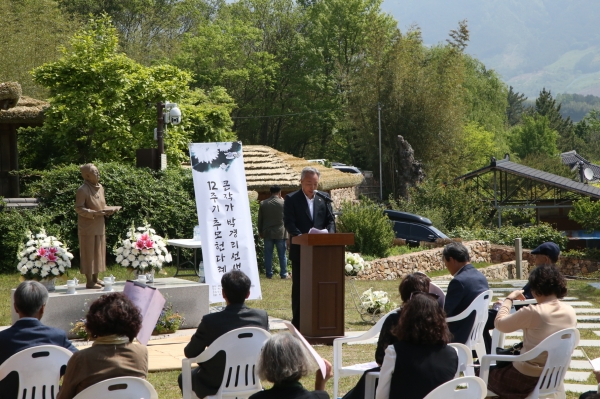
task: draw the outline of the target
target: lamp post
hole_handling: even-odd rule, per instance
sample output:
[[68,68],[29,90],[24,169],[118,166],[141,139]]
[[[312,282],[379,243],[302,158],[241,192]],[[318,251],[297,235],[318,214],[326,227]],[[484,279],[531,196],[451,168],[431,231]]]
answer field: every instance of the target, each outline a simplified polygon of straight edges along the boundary
[[164,113],[165,105],[164,103],[160,101],[156,103],[157,115],[157,138],[158,150],[159,154],[164,154],[164,129],[165,117]]

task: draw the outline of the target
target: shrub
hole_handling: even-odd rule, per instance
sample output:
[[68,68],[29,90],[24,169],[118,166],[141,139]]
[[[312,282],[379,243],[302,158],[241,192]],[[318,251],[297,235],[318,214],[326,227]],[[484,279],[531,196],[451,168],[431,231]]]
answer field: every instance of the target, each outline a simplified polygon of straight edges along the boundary
[[569,214],[570,219],[580,224],[585,230],[591,231],[600,229],[600,201],[591,201],[589,197],[585,197],[581,199],[573,202],[573,207]]
[[458,228],[450,232],[450,237],[459,237],[466,241],[473,240],[484,240],[489,241],[493,244],[513,246],[515,238],[521,238],[523,247],[532,249],[545,242],[551,241],[557,244],[564,251],[568,242],[568,238],[559,231],[555,230],[552,226],[546,223],[540,223],[539,225],[527,227],[504,226],[500,228],[492,229],[483,229],[485,228],[474,229]]
[[363,198],[360,203],[346,202],[342,203],[341,210],[341,214],[338,218],[338,222],[337,227],[339,232],[350,232],[355,234],[355,244],[347,248],[348,251],[355,252],[360,252],[361,254],[381,257],[385,257],[392,245],[395,235],[390,221],[387,216],[383,213],[383,209],[369,199]]
[[[101,175],[100,183],[104,186],[107,205],[122,205],[122,210],[106,219],[106,237],[107,247],[112,248],[132,224],[139,225],[146,221],[152,225],[159,235],[166,237],[192,237],[194,227],[197,223],[197,218],[191,170],[176,168],[170,168],[163,171],[157,171],[111,162],[113,163],[96,163]],[[26,195],[39,198],[41,203],[38,209],[33,215],[39,215],[37,226],[44,224],[50,235],[56,231],[68,244],[76,258],[75,264],[78,264],[79,246],[77,234],[77,215],[74,208],[76,190],[83,182],[78,165],[67,165],[43,171],[27,171],[23,173],[26,184]]]

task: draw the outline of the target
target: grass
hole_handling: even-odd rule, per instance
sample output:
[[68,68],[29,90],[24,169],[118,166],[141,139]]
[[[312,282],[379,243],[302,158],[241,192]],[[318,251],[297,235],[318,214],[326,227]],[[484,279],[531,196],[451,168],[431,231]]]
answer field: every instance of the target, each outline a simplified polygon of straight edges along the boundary
[[[250,307],[265,309],[272,316],[289,320],[291,316],[291,280],[269,279],[261,277],[262,300],[247,301]],[[364,281],[346,280],[346,291],[345,324],[346,330],[367,331],[372,325],[361,320],[352,298],[353,292],[360,294],[365,290],[371,287],[378,290],[386,291],[392,300],[399,303],[398,287],[399,281]],[[182,397],[177,384],[177,378],[179,371],[150,372],[148,379],[156,389],[161,399],[178,399]],[[19,284],[19,274],[9,275],[0,275],[0,325],[10,325],[10,290]],[[578,297],[580,301],[590,301],[594,307],[600,307],[600,291],[588,285],[589,281],[581,281],[569,281],[568,285],[569,291],[568,295]],[[374,360],[375,344],[344,346],[344,364],[362,363]],[[358,380],[359,376],[340,379],[340,394],[342,395],[353,387]],[[124,268],[113,266],[104,275],[114,274],[118,280],[123,280],[130,276]],[[314,348],[321,356],[331,361],[333,357],[333,351],[331,346],[318,345]],[[592,358],[600,357],[600,348],[586,347],[585,352]],[[599,339],[596,335],[590,330],[580,330],[582,339]],[[308,388],[314,387],[314,374],[304,378],[301,383]],[[595,378],[591,374],[589,379],[585,382],[569,381],[574,383],[596,385]],[[331,396],[333,391],[333,380],[329,380],[326,388]],[[166,267],[167,276],[172,276],[175,272],[175,267]],[[580,395],[567,391],[567,398],[576,399]],[[75,277],[80,278],[79,273],[71,271],[69,278]],[[186,279],[195,280],[194,276]]]

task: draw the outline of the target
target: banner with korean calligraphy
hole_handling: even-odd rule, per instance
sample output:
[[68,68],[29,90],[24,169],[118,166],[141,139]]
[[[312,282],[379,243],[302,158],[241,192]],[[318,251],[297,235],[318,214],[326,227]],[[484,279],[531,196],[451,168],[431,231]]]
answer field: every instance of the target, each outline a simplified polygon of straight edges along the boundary
[[235,269],[243,271],[251,279],[250,299],[261,299],[261,292],[246,180],[241,142],[221,142],[219,143],[193,143],[189,145],[199,226],[201,230],[202,250],[206,283],[210,285],[209,299],[211,303],[223,301],[220,282],[223,274]]

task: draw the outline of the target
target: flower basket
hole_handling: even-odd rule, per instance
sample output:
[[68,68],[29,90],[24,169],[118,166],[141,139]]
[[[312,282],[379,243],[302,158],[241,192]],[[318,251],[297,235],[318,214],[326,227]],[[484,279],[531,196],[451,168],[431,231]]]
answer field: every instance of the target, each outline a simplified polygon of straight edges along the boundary
[[135,271],[139,274],[145,274],[154,271],[161,270],[164,263],[169,263],[173,260],[171,254],[167,251],[164,239],[160,236],[147,223],[143,226],[139,227],[132,226],[126,233],[126,238],[120,241],[120,246],[114,251],[117,263],[131,271]]
[[65,245],[56,237],[46,235],[45,229],[40,229],[37,235],[27,231],[27,241],[21,246],[17,256],[19,260],[17,267],[21,274],[21,279],[42,281],[46,283],[48,289],[52,290],[54,278],[64,275],[71,266],[71,260],[73,256]]
[[345,274],[348,276],[356,276],[359,272],[364,270],[364,266],[365,262],[363,258],[359,254],[355,253],[345,252]]
[[374,314],[384,314],[388,312],[392,309],[397,305],[389,300],[387,292],[383,291],[373,291],[372,287],[367,290],[363,292],[360,298],[361,304],[364,309],[366,309],[367,313]]
[[185,320],[182,314],[178,312],[173,310],[173,306],[172,303],[167,303],[163,309],[160,315],[152,334],[155,335],[175,333],[181,326]]

